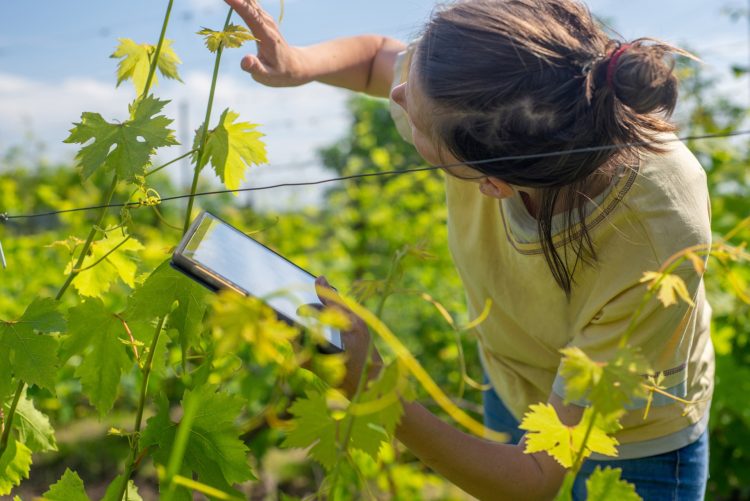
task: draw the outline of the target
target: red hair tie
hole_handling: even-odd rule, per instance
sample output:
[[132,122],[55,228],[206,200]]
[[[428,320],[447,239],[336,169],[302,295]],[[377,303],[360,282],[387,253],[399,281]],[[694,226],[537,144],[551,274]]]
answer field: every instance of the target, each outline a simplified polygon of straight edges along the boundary
[[626,51],[633,46],[630,44],[623,44],[613,53],[611,57],[608,65],[606,78],[607,84],[614,91],[613,78],[620,58]]

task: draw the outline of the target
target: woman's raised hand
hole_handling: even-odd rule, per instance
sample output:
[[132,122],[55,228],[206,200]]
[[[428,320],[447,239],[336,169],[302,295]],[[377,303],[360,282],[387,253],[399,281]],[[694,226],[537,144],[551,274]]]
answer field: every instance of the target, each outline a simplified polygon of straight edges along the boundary
[[257,0],[224,0],[235,12],[241,16],[257,40],[257,55],[248,54],[244,56],[241,62],[242,69],[252,75],[253,79],[265,85],[275,87],[285,87],[301,85],[310,81],[304,69],[304,60],[300,49],[289,45],[283,37],[275,20],[264,10],[260,6]]

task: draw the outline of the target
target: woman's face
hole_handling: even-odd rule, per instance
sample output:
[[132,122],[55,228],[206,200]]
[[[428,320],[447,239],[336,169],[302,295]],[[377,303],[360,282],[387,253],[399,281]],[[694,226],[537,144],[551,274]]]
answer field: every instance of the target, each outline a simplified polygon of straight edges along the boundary
[[469,166],[464,165],[445,148],[440,148],[437,140],[432,133],[431,122],[434,118],[434,112],[435,106],[429,102],[429,98],[425,95],[419,82],[414,56],[410,69],[408,80],[394,88],[391,93],[391,98],[405,110],[411,129],[414,146],[422,157],[431,165],[450,165],[443,168],[448,174],[463,180],[478,183],[480,191],[485,195],[494,198],[500,199],[509,197],[513,195],[513,188],[508,184],[496,178],[492,178]]
[[445,148],[439,148],[437,139],[433,137],[431,125],[432,115],[431,110],[435,108],[430,105],[429,99],[423,92],[416,72],[415,57],[412,61],[408,80],[394,88],[391,93],[392,100],[402,107],[406,113],[411,129],[414,146],[425,161],[432,165],[443,165],[450,164],[455,166],[444,168],[446,172],[462,179],[478,182],[484,175],[478,171],[465,165],[454,165],[462,163],[457,159]]

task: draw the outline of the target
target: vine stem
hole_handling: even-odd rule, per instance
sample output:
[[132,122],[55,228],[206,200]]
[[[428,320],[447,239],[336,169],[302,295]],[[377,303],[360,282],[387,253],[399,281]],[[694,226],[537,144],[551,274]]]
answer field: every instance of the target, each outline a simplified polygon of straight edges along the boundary
[[198,151],[198,149],[193,149],[153,169],[145,174],[144,177],[150,176],[172,164]]
[[[186,213],[183,229],[183,234],[187,233],[190,226],[195,194],[197,189],[205,147],[214,98],[221,58],[223,50],[223,43],[220,43],[217,49],[208,101],[200,139],[198,151],[196,155],[196,161]],[[232,7],[230,8],[225,21],[223,30],[226,31],[233,13]]]
[[7,415],[5,419],[3,432],[0,438],[0,458],[6,450],[10,435],[14,414],[19,401],[25,387],[25,382],[20,381]]
[[146,82],[141,97],[145,97],[149,90],[153,80],[165,37],[167,27],[169,23],[170,15],[174,0],[169,0],[162,26],[159,39],[153,57],[154,58],[150,65]]
[[581,449],[578,451],[576,459],[571,470],[576,476],[581,467],[584,457],[585,447],[587,443],[594,426],[599,413],[598,409],[592,406],[592,415],[586,431],[581,445]]
[[103,198],[104,206],[100,210],[97,221],[92,227],[86,240],[76,263],[72,268],[71,272],[63,285],[56,295],[55,299],[60,300],[68,288],[81,271],[82,264],[86,257],[96,235],[99,231],[106,215],[108,207],[116,189],[117,184],[119,180],[115,173],[110,187]]
[[[386,278],[384,290],[375,313],[378,318],[381,318],[385,305],[387,299],[391,292],[397,269],[406,252],[398,251],[394,257],[393,263]],[[370,336],[365,357],[365,364],[359,378],[355,392],[351,400],[352,404],[356,404],[364,390],[368,378],[367,377],[371,368],[371,360],[374,349],[374,341],[372,336]],[[339,443],[339,447],[348,452],[348,444],[351,437],[356,416],[352,415],[344,434],[343,440]]]
[[166,315],[158,321],[156,329],[147,358],[143,368],[143,375],[138,405],[134,428],[134,437],[131,446],[131,450],[128,457],[126,471],[119,496],[114,499],[122,500],[127,488],[128,482],[135,468],[135,464],[138,453],[139,439],[146,399],[149,379],[154,355],[167,315]]

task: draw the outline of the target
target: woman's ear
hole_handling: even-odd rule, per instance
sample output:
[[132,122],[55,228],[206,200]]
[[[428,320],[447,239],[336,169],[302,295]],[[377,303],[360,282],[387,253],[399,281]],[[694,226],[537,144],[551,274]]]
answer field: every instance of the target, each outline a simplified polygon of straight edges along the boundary
[[480,185],[480,191],[485,195],[489,197],[500,199],[508,198],[513,196],[513,189],[510,184],[496,178],[490,177],[486,177],[481,180]]

